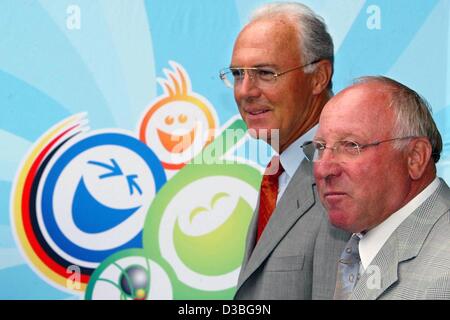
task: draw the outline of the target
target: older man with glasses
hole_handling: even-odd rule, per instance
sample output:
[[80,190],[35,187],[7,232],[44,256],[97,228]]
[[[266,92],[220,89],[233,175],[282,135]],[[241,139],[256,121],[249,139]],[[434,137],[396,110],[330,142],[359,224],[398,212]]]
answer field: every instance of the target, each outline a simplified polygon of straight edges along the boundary
[[314,172],[321,200],[327,210],[332,224],[353,234],[338,263],[335,299],[450,299],[450,189],[444,181],[436,176],[436,167],[442,148],[442,140],[425,100],[409,88],[391,79],[383,77],[365,77],[332,98],[326,105],[321,115],[318,129],[313,141],[304,143],[303,148],[307,156],[314,165]]
[[333,42],[322,19],[304,5],[297,3],[278,3],[265,5],[255,11],[250,21],[239,34],[235,43],[230,66],[220,72],[220,77],[228,87],[232,88],[240,113],[252,136],[265,140],[280,154],[272,160],[263,177],[258,206],[248,232],[244,259],[237,286],[236,299],[331,299],[334,293],[336,261],[350,234],[332,227],[328,222],[324,209],[318,200],[312,174],[312,164],[304,158],[300,146],[314,135],[321,110],[332,95],[331,79],[333,71]]

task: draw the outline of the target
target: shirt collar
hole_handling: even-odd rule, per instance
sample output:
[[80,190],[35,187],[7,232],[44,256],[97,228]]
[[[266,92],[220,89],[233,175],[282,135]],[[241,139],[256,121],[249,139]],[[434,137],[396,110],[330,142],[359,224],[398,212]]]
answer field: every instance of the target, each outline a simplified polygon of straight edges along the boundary
[[316,125],[296,140],[285,150],[280,154],[280,161],[284,169],[286,174],[290,177],[292,177],[298,168],[304,157],[304,154],[301,147],[305,141],[312,141],[319,125]]
[[384,244],[400,224],[436,191],[440,183],[439,178],[435,176],[435,179],[423,190],[404,206],[390,216],[380,224],[364,234],[359,243],[359,252],[361,260],[361,264],[364,269],[367,268],[378,253]]

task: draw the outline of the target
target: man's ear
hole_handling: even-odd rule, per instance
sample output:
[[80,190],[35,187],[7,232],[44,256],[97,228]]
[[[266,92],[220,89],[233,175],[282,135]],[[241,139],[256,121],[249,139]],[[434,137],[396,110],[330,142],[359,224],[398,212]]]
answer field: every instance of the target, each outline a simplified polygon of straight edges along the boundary
[[408,171],[411,179],[416,180],[420,179],[423,175],[430,161],[432,161],[431,157],[432,151],[432,146],[427,138],[416,138],[408,145]]
[[317,95],[322,93],[326,89],[328,85],[331,80],[332,74],[332,65],[330,61],[328,60],[321,60],[315,64],[315,69],[313,73],[312,83],[313,87],[313,94]]

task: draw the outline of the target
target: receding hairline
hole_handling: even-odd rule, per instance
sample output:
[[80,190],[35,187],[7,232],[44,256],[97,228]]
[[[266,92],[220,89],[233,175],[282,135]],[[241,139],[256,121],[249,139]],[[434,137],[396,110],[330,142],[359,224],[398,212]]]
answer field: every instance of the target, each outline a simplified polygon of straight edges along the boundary
[[382,76],[365,76],[354,79],[352,86],[356,86],[366,84],[380,84],[384,86],[384,89],[388,89],[389,91],[393,92],[401,90],[405,90],[412,91],[411,89],[401,83],[394,80],[393,79]]
[[293,31],[292,35],[293,34],[299,43],[298,44],[302,45],[301,31],[298,24],[294,18],[285,13],[280,13],[273,16],[263,16],[249,21],[242,29],[239,33],[238,38],[245,31],[249,28],[259,23],[263,23],[265,22],[275,24],[284,25],[288,30]]

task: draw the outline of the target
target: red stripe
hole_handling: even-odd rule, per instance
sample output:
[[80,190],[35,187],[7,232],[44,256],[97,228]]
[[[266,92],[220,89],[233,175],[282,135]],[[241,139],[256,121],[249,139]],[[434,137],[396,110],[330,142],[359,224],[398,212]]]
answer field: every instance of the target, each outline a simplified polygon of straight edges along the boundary
[[[29,211],[31,194],[31,188],[37,172],[43,160],[52,148],[62,137],[75,128],[80,125],[77,124],[64,131],[49,143],[38,155],[33,163],[25,180],[23,191],[22,210],[22,217],[25,234],[30,245],[35,253],[44,264],[50,269],[64,278],[68,276],[66,269],[54,261],[43,249],[37,239],[31,224],[30,213]],[[89,281],[89,276],[81,274],[81,282],[86,283]]]

